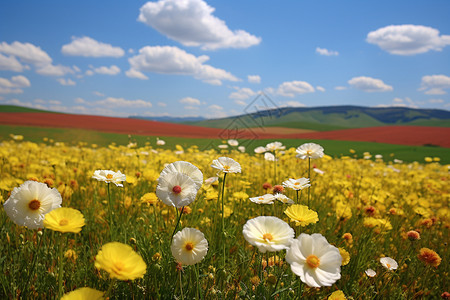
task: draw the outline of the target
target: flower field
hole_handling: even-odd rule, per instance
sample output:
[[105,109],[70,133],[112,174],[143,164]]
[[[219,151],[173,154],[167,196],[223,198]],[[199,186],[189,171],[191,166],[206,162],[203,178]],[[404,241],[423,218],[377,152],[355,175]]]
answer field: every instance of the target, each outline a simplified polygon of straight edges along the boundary
[[449,166],[440,164],[439,158],[426,158],[423,163],[408,163],[397,160],[387,163],[374,153],[357,153],[349,148],[351,155],[332,159],[320,145],[310,143],[287,149],[278,141],[257,148],[253,155],[238,150],[239,141],[230,140],[225,150],[200,150],[195,146],[185,149],[178,145],[162,148],[163,140],[155,144],[97,147],[81,143],[74,147],[61,143],[34,143],[17,140],[1,142],[0,153],[0,199],[3,208],[0,214],[1,231],[0,258],[0,299],[9,299],[163,299],[384,299],[449,298],[449,207],[450,185]]

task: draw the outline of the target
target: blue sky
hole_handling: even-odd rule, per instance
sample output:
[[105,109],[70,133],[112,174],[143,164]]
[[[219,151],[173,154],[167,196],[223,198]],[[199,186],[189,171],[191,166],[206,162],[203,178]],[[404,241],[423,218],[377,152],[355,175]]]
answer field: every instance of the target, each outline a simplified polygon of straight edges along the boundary
[[126,117],[131,115],[154,116],[189,116],[220,117],[241,114],[262,90],[277,106],[303,106],[308,107],[334,105],[387,106],[450,109],[450,1],[252,1],[171,0],[149,1],[38,1],[3,0],[0,5],[0,104],[13,104],[65,112]]

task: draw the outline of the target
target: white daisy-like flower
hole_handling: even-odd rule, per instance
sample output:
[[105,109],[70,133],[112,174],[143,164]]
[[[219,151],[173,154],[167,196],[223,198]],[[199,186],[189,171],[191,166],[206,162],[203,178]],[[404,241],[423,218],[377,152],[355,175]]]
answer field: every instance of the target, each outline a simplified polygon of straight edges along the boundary
[[223,149],[227,149],[228,147],[228,145],[226,144],[225,144],[218,145],[218,148]]
[[238,148],[239,152],[240,150],[243,154],[246,150],[245,146],[239,146]]
[[380,257],[380,262],[382,265],[384,267],[389,270],[394,270],[398,268],[398,263],[393,259],[389,257],[382,257],[381,259]]
[[319,174],[323,175],[325,172],[324,171],[317,168],[313,168],[313,171]]
[[260,154],[265,152],[267,151],[265,147],[261,146],[260,146],[256,148],[255,147],[254,151],[256,154]]
[[171,247],[171,251],[176,260],[183,265],[193,265],[199,262],[206,256],[208,249],[208,242],[201,231],[193,228],[185,228],[174,235]]
[[279,142],[273,142],[268,144],[267,144],[265,148],[267,152],[268,151],[271,151],[284,150],[286,147],[281,144],[283,143]]
[[374,277],[376,276],[376,272],[372,269],[370,269],[370,268],[366,270],[365,273],[368,277]]
[[290,188],[297,191],[300,190],[307,188],[311,186],[310,181],[308,178],[304,178],[294,179],[290,178],[282,183],[283,186],[287,188]]
[[251,201],[258,204],[273,204],[275,199],[275,196],[271,194],[266,194],[261,196],[248,198],[251,200],[249,201]]
[[264,159],[268,161],[274,161],[276,160],[275,156],[271,153],[270,152],[266,152],[264,155]]
[[217,181],[218,179],[218,177],[209,177],[211,178],[207,178],[204,182],[206,185],[210,185]]
[[126,181],[126,175],[121,173],[120,171],[115,172],[111,170],[96,170],[93,175],[92,178],[96,179],[99,181],[103,181],[107,183],[114,183],[116,186],[123,187],[123,183],[122,185],[121,182]]
[[185,174],[191,178],[195,183],[197,189],[200,189],[202,185],[203,181],[203,175],[201,171],[194,165],[188,162],[184,161],[176,161],[176,162],[169,164],[164,168],[160,174],[160,176],[164,175],[165,174],[175,172],[179,172]]
[[324,149],[320,145],[313,143],[306,143],[296,148],[297,156],[295,156],[301,159],[304,159],[308,158],[315,159],[323,157],[324,153]]
[[157,140],[156,145],[161,146],[165,145],[167,143],[163,140],[160,140],[158,137]]
[[255,218],[254,218],[247,221],[243,228],[243,233],[244,237],[251,245],[256,246],[261,253],[280,251],[284,249],[288,249],[295,235],[294,230],[284,221],[276,217],[270,216],[260,216]]
[[309,287],[315,287],[330,286],[341,278],[340,269],[342,262],[342,258],[338,249],[327,242],[326,238],[321,235],[316,233],[311,235],[302,233],[298,238],[293,240],[291,245],[286,254],[286,261],[290,264],[292,272],[299,276],[302,282],[306,283]]
[[241,168],[240,164],[231,158],[227,157],[219,157],[218,159],[214,160],[211,166],[212,167],[217,169],[225,173],[241,173]]
[[34,229],[43,228],[43,222],[45,215],[54,209],[61,207],[62,197],[56,188],[50,189],[46,184],[33,181],[26,181],[19,187],[14,188],[10,196],[4,204],[5,211],[9,218],[16,224],[20,226],[26,226],[30,229]]
[[274,195],[275,199],[276,199],[285,204],[294,204],[295,202],[291,199],[286,196],[286,195],[279,193],[278,193]]
[[234,147],[239,145],[239,142],[237,140],[233,139],[229,139],[227,142],[229,145]]
[[156,190],[156,194],[160,200],[167,205],[174,206],[178,208],[189,205],[195,200],[198,190],[194,181],[187,175],[183,173],[177,172],[172,172],[161,175],[158,179],[158,184]]

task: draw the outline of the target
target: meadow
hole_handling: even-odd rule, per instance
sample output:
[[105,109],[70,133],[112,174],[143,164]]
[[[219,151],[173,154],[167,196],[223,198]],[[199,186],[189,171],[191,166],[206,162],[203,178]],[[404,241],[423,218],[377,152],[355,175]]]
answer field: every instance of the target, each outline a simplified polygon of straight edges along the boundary
[[[39,182],[61,195],[61,207],[77,209],[84,219],[79,232],[60,232],[63,224],[40,226],[38,230],[19,225],[3,209],[0,214],[1,233],[0,256],[0,299],[51,299],[88,286],[93,294],[116,299],[401,299],[448,297],[449,179],[447,158],[421,151],[416,161],[404,159],[393,149],[380,155],[379,148],[367,149],[368,142],[363,145],[333,142],[314,141],[325,147],[324,156],[300,158],[296,149],[303,141],[282,141],[287,148],[264,141],[254,142],[267,147],[258,154],[251,151],[239,151],[235,141],[229,141],[228,149],[204,149],[193,140],[165,139],[166,145],[157,145],[155,140],[141,140],[133,136],[124,144],[92,145],[92,141],[76,143],[53,141],[48,137],[32,142],[15,136],[3,139],[0,149],[0,201],[4,204],[28,182]],[[320,235],[326,240],[328,248],[339,254],[338,270],[333,268],[334,280],[324,275],[314,277],[319,287],[312,286],[307,274],[320,268],[319,256],[309,255],[302,267],[292,261],[295,256],[294,242],[277,244],[276,230],[255,242],[245,232],[249,222],[262,216],[275,217],[294,233],[295,240]],[[166,166],[177,161],[189,162],[200,170],[203,178],[189,205],[167,205],[158,191],[158,179],[168,175],[161,173]],[[180,263],[184,256],[175,258],[176,237],[186,228],[194,228],[202,233],[208,244],[206,254],[203,246],[194,263]],[[114,261],[112,269],[105,265],[107,245],[116,241],[133,251],[109,256]],[[223,164],[221,170],[215,161],[220,157],[231,158],[240,165],[241,173]],[[307,178],[310,184],[295,190],[288,180]],[[183,249],[192,251],[193,243],[184,243]],[[103,177],[98,175],[98,170],[112,170]],[[142,267],[139,272],[133,274],[133,267]],[[75,294],[68,294],[65,299],[75,299]],[[183,174],[185,182],[194,182]],[[173,194],[181,193],[173,186]],[[305,272],[297,276],[299,268]]]

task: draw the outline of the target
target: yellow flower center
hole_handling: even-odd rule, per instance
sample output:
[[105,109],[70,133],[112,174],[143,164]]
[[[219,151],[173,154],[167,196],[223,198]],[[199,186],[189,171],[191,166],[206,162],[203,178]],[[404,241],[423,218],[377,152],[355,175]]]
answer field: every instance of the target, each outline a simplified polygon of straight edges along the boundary
[[192,251],[194,248],[194,246],[192,242],[189,242],[185,244],[184,248],[188,251]]
[[308,150],[306,151],[307,155],[310,155],[314,152],[312,150]]
[[231,167],[227,165],[224,165],[223,167],[224,171],[229,171]]
[[309,255],[306,260],[307,265],[311,268],[316,268],[320,265],[320,261],[318,257],[314,255]]
[[388,262],[386,265],[387,265],[387,268],[391,268],[391,266]]
[[69,221],[66,219],[62,219],[59,221],[59,225],[61,226],[65,226],[69,224]]
[[273,236],[269,233],[265,233],[263,236],[263,238],[265,241],[269,241],[269,242],[273,240]]
[[39,209],[41,205],[40,201],[36,199],[34,199],[30,201],[28,205],[30,209],[34,211]]
[[113,175],[111,174],[107,174],[106,177],[108,179],[112,179],[113,177]]
[[114,273],[119,275],[121,272],[125,267],[126,266],[122,263],[124,262],[115,262],[112,268],[112,270]]

